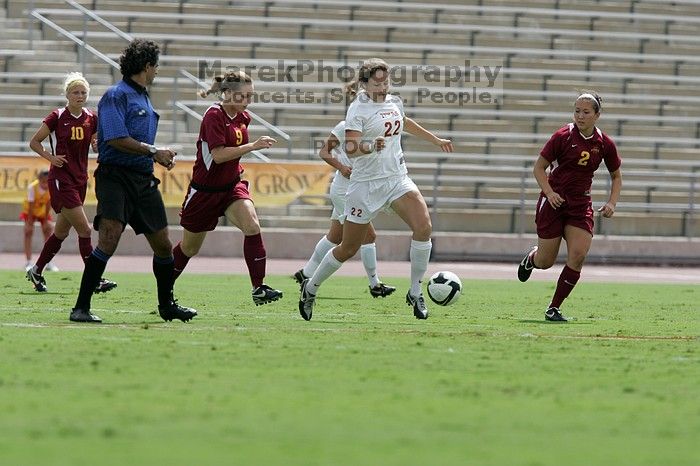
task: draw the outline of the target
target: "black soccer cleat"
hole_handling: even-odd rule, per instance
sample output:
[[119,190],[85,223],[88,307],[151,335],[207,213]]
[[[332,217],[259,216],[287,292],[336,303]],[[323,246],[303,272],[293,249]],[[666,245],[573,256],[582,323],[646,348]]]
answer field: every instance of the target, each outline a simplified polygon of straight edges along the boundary
[[102,319],[98,316],[93,314],[88,310],[85,310],[77,308],[73,308],[70,314],[69,319],[70,321],[75,322],[97,323],[101,323]]
[[386,297],[390,295],[396,291],[396,288],[385,284],[380,282],[377,286],[373,287],[370,286],[369,288],[371,296],[375,298],[380,297]]
[[103,278],[101,278],[98,284],[95,289],[94,293],[101,293],[109,291],[117,287],[117,283],[113,281]]
[[299,311],[301,316],[307,321],[311,321],[316,296],[306,291],[306,286],[309,282],[309,279],[305,279],[301,284],[301,288],[299,304]]
[[34,267],[32,267],[27,270],[26,275],[27,279],[33,284],[34,288],[37,292],[46,292],[47,290],[45,278],[40,274],[34,273]]
[[256,306],[266,304],[271,302],[276,301],[283,297],[283,292],[278,290],[273,289],[267,285],[263,284],[252,291],[252,298]]
[[412,306],[414,315],[418,319],[424,320],[427,319],[429,315],[427,307],[422,292],[417,298],[412,296],[409,291],[406,296],[406,301],[407,305]]
[[567,318],[562,315],[558,307],[550,307],[545,313],[545,320],[549,321],[558,322],[567,322],[568,320]]
[[170,303],[165,306],[158,306],[159,313],[162,319],[169,322],[175,319],[179,319],[183,322],[186,322],[197,316],[197,311],[194,309],[180,306],[175,299],[171,299]]
[[293,274],[293,277],[297,283],[301,285],[302,284],[304,280],[305,280],[311,277],[309,277],[304,274],[304,272],[303,268]]
[[520,263],[518,267],[518,279],[522,282],[526,282],[529,278],[532,272],[535,267],[530,258],[533,253],[538,250],[538,246],[532,246]]

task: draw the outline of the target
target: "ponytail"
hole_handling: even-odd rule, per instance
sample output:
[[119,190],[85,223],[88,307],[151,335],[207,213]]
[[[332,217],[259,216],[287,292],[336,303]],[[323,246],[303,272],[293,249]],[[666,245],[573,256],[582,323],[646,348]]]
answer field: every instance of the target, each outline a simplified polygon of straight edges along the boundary
[[242,71],[231,71],[222,76],[215,76],[209,90],[201,90],[197,93],[200,97],[205,98],[211,94],[221,94],[226,90],[238,90],[243,84],[252,83],[252,79],[249,75]]

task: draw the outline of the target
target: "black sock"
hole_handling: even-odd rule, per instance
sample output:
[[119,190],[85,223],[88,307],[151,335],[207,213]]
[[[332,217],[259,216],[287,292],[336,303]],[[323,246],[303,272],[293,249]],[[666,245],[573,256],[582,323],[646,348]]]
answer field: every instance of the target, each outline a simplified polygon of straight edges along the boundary
[[159,306],[163,307],[168,306],[171,302],[173,292],[174,276],[174,260],[173,256],[166,258],[157,257],[158,256],[153,255],[153,272],[156,278],[157,284]]
[[81,281],[80,290],[75,306],[76,309],[81,309],[89,311],[91,307],[91,298],[103,274],[110,256],[101,251],[96,247],[92,253],[85,261],[85,266]]

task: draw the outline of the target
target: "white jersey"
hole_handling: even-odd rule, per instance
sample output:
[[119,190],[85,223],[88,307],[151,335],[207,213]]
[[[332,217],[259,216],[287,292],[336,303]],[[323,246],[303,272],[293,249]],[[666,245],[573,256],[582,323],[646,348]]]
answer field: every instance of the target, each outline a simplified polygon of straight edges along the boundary
[[358,156],[353,158],[351,181],[366,181],[400,175],[407,173],[401,145],[401,134],[405,117],[402,99],[397,96],[387,95],[384,102],[378,103],[374,102],[365,91],[360,91],[348,110],[345,122],[345,129],[362,132],[362,141],[372,142],[379,137],[385,138],[385,148],[381,151]]
[[[331,130],[331,134],[339,140],[339,145],[331,151],[331,154],[341,163],[346,166],[353,167],[353,161],[349,159],[345,151],[345,121],[341,121]],[[338,188],[346,192],[349,179],[344,177],[337,169],[332,183]]]

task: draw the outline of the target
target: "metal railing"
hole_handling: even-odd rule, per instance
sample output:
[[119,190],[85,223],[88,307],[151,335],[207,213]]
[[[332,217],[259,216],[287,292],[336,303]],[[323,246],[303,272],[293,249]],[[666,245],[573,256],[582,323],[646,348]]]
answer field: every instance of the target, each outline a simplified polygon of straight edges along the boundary
[[[249,109],[247,111],[254,120],[261,124],[266,128],[276,134],[286,142],[287,146],[287,157],[292,158],[292,141],[290,136],[286,133],[259,116]],[[202,89],[208,90],[209,86],[187,70],[181,69],[175,78],[173,95],[179,95],[178,84],[178,76],[181,75]],[[182,109],[186,108],[191,112],[197,113],[196,112],[178,101],[177,99],[173,98],[173,108],[177,108]],[[173,139],[176,137],[176,131],[175,122],[173,122]],[[268,160],[267,157],[263,156]]]
[[[73,0],[63,0],[67,5],[77,10],[83,16],[83,24],[82,39],[45,17],[42,12],[52,11],[45,9],[33,9],[34,1],[30,5],[30,17],[38,20],[74,42],[79,46],[79,61],[83,74],[86,74],[86,69],[88,58],[87,51],[109,65],[115,70],[120,70],[119,64],[87,43],[87,39],[89,35],[87,26],[89,19],[98,23],[125,41],[130,43],[135,37],[123,31],[108,21]],[[177,143],[176,136],[176,116],[177,110],[183,111],[187,115],[193,116],[196,112],[183,104],[179,105],[179,87],[178,76],[181,75],[203,89],[208,89],[208,85],[186,70],[181,69],[174,79],[172,104],[173,108],[172,131],[172,144]],[[252,111],[247,110],[251,118],[276,134],[286,142],[288,158],[292,156],[292,141],[290,136]],[[253,151],[252,154],[262,161],[269,163],[270,159],[259,151]],[[29,30],[30,48],[33,47],[32,32],[33,26],[30,21]],[[114,70],[111,76],[114,78]]]
[[[183,111],[186,114],[198,120],[199,121],[203,121],[203,116],[198,113],[184,104],[180,102],[174,102],[174,107],[176,107]],[[267,163],[272,162],[269,158],[257,150],[255,150],[248,152],[257,158],[261,161]],[[175,126],[175,123],[172,124]]]
[[120,66],[113,60],[82,40],[52,21],[45,17],[37,10],[33,10],[30,14],[31,17],[35,18],[41,22],[77,44],[82,52],[81,68],[83,73],[85,74],[86,60],[84,59],[86,51],[90,53],[112,67],[112,69],[120,70]]
[[[119,66],[116,62],[87,43],[89,34],[87,25],[90,20],[97,22],[125,41],[132,41],[134,37],[123,31],[73,0],[65,0],[66,4],[75,9],[83,16],[83,23],[82,39],[44,16],[41,9],[37,10],[30,8],[30,18],[34,18],[67,38],[79,46],[80,63],[84,72],[89,57],[93,55],[102,61],[111,66],[112,70],[119,70]],[[173,110],[172,129],[172,139],[174,143],[177,136],[177,125],[176,112],[182,112],[185,116],[201,121],[203,117],[198,112],[189,107],[180,100],[180,86],[179,79],[183,77],[197,86],[207,90],[209,86],[187,70],[181,69],[174,78],[172,105]],[[530,204],[526,199],[526,183],[531,180],[531,165],[525,164],[519,176],[520,188],[520,199],[511,199],[513,211],[512,232],[523,235],[526,222],[526,206]],[[683,224],[683,232],[689,239],[693,237],[692,232],[697,210],[695,201],[698,178],[700,174],[698,167],[693,167],[688,186],[688,209],[684,211]],[[431,181],[433,185],[432,206],[433,213],[437,213],[439,198],[437,194],[437,189],[442,183],[440,177],[445,171],[443,164],[450,161],[446,158],[442,158],[437,161],[434,177]],[[292,158],[292,146],[291,137],[287,134],[249,110],[252,118],[282,138],[287,144],[287,157]],[[259,159],[269,163],[270,159],[258,151],[254,151],[253,155]],[[30,24],[28,36],[32,45],[32,28]],[[607,227],[603,226],[603,234],[608,235]],[[29,4],[34,7],[34,0]],[[519,221],[514,221],[518,215]],[[609,190],[609,179],[607,186]]]

